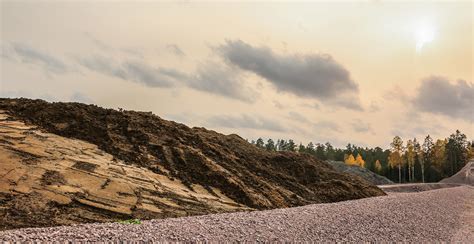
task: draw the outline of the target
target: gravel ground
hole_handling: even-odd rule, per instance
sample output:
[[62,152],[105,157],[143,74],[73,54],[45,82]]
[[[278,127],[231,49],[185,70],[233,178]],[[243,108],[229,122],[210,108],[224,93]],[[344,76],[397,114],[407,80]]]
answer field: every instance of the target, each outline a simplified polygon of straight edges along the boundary
[[128,225],[115,223],[82,225],[47,228],[30,228],[0,232],[0,241],[63,241],[67,240],[86,241],[183,241],[187,242],[206,241],[345,241],[353,242],[368,241],[450,242],[455,241],[474,243],[473,213],[474,189],[470,185],[415,193],[399,193],[385,196],[328,204],[319,204],[293,208],[262,211],[221,214],[171,219],[145,221],[139,225]]

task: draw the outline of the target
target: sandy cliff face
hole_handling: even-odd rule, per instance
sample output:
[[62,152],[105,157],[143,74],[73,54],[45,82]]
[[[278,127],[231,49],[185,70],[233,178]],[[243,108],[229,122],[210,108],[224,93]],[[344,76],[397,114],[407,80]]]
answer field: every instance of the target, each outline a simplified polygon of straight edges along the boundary
[[[329,165],[308,155],[294,153],[268,152],[257,148],[236,135],[224,135],[201,128],[190,128],[184,125],[164,120],[150,113],[105,109],[95,106],[76,103],[49,103],[39,100],[17,99],[0,99],[2,114],[0,137],[1,163],[0,174],[4,175],[1,180],[0,187],[2,206],[0,220],[13,220],[18,217],[18,226],[34,226],[33,222],[22,221],[20,216],[26,215],[30,210],[39,213],[32,217],[44,218],[44,222],[54,219],[53,224],[73,223],[93,221],[107,221],[132,217],[147,218],[156,218],[253,209],[267,209],[346,200],[372,196],[384,195],[383,191],[361,179],[337,172]],[[46,201],[36,201],[44,196],[48,196]],[[23,202],[36,202],[39,206]],[[3,222],[3,228],[9,224]]]

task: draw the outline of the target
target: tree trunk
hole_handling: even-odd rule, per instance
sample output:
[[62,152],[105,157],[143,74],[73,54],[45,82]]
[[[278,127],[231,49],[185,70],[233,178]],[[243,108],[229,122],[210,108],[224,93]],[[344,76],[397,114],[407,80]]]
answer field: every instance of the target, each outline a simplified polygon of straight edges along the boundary
[[422,183],[425,183],[424,172],[424,161],[421,161],[421,167],[422,179]]
[[399,175],[399,183],[401,183],[401,164],[398,165]]
[[412,180],[411,165],[409,162],[408,167],[409,182],[413,181]]

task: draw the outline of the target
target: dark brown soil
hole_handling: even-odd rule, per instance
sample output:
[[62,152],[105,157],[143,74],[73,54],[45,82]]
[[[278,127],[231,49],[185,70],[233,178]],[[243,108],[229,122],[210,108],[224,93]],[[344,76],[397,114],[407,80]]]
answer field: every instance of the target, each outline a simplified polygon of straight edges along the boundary
[[66,180],[63,175],[62,176],[59,172],[51,170],[47,170],[42,176],[41,181],[43,185],[61,185],[66,183]]
[[[224,135],[202,128],[190,128],[182,124],[164,120],[149,112],[121,111],[76,103],[48,103],[41,100],[19,99],[0,99],[0,109],[6,111],[12,116],[28,123],[36,125],[48,132],[71,138],[81,139],[99,146],[99,148],[128,163],[147,168],[157,173],[180,179],[192,190],[192,184],[200,184],[206,187],[208,191],[212,192],[211,186],[217,188],[237,202],[256,209],[266,209],[297,206],[313,203],[333,202],[367,197],[384,195],[385,193],[375,186],[359,178],[335,171],[331,166],[308,155],[289,152],[268,152],[252,145],[237,135]],[[80,164],[76,166],[85,170],[94,170],[90,165]]]
[[97,165],[90,163],[82,161],[77,161],[72,167],[90,172],[94,172],[94,171],[97,166]]

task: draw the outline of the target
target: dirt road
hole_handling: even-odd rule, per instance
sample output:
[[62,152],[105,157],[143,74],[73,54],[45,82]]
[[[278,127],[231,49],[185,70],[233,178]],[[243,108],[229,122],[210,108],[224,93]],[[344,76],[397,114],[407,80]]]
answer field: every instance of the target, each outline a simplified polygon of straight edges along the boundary
[[77,240],[88,241],[132,240],[175,241],[277,241],[347,241],[351,242],[370,241],[404,241],[419,242],[452,241],[473,242],[474,237],[472,217],[474,212],[474,188],[469,185],[414,193],[398,193],[385,196],[327,204],[318,204],[301,207],[263,211],[232,213],[172,219],[145,221],[139,225],[129,225],[114,223],[80,225],[76,226],[34,229],[24,229],[0,232],[0,241],[30,241],[34,240],[49,241]]

